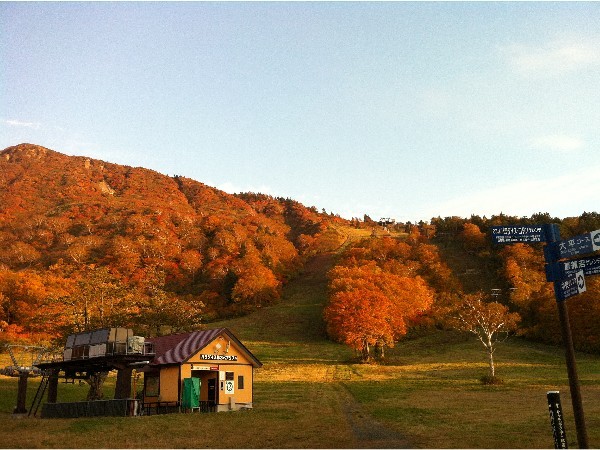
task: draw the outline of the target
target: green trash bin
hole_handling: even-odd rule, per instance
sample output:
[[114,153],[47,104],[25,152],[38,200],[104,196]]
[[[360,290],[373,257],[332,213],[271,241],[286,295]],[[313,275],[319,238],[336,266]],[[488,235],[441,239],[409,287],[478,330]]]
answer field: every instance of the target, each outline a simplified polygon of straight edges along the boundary
[[182,407],[185,409],[199,408],[200,390],[200,378],[190,377],[192,378],[185,378],[184,381],[183,386]]

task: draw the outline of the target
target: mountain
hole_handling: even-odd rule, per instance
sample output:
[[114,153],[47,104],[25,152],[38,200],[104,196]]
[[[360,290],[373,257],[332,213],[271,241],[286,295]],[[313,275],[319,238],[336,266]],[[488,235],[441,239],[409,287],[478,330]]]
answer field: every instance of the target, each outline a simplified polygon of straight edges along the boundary
[[283,284],[299,270],[308,256],[339,246],[344,237],[337,229],[347,221],[291,200],[253,193],[232,195],[185,177],[170,177],[148,169],[118,165],[85,157],[68,156],[37,145],[21,144],[0,151],[0,332],[18,335],[51,334],[70,329],[128,324],[161,332],[159,323],[177,329],[215,318],[243,313],[277,300]]

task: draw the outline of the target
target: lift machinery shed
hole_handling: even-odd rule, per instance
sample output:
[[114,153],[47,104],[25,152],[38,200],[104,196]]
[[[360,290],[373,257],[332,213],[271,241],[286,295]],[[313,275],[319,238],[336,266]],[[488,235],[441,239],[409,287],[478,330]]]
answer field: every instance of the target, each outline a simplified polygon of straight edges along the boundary
[[[152,344],[146,341],[144,337],[134,336],[132,329],[122,328],[105,328],[86,332],[71,334],[67,338],[61,359],[36,364],[43,374],[41,383],[31,408],[37,410],[36,400],[41,401],[45,390],[48,390],[47,402],[42,409],[42,417],[78,417],[85,414],[91,405],[87,405],[84,412],[77,412],[77,408],[81,409],[83,405],[76,405],[72,407],[57,402],[57,386],[59,378],[72,379],[86,379],[95,374],[117,370],[117,377],[114,400],[132,400],[131,383],[131,378],[133,370],[148,363],[155,356]],[[128,408],[123,414],[129,414]]]

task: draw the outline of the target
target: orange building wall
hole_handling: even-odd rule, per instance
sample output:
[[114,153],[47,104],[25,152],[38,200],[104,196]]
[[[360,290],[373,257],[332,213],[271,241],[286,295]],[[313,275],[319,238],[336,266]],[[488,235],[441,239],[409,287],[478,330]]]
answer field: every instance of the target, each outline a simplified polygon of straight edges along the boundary
[[166,367],[162,367],[160,371],[160,401],[167,402],[174,402],[179,401],[179,366],[170,366]]
[[[219,366],[220,371],[227,372],[234,372],[234,391],[233,395],[226,395],[225,390],[220,391],[219,404],[228,404],[230,396],[234,398],[236,403],[248,403],[252,402],[252,389],[253,381],[252,377],[253,375],[252,366],[248,365],[239,365],[229,364]],[[240,390],[238,386],[238,376],[240,375],[244,376],[244,389]]]

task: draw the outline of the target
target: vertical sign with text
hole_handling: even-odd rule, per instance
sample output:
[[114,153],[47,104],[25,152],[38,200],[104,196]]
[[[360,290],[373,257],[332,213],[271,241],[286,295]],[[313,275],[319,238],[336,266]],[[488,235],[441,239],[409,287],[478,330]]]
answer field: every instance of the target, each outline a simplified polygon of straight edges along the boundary
[[551,426],[553,431],[554,443],[554,449],[566,449],[568,448],[565,428],[564,423],[559,391],[548,391],[547,396],[549,411]]

